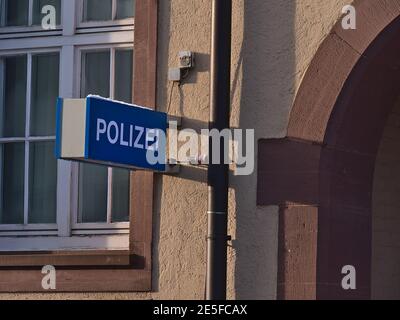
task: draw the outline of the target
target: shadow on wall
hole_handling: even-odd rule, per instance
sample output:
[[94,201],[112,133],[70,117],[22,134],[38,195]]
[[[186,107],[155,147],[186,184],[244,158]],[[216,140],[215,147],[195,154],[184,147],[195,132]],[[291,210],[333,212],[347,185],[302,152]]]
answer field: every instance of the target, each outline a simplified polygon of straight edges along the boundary
[[[160,228],[161,201],[154,201],[153,218],[153,232],[152,255],[152,290],[158,292],[160,288],[160,272],[159,249],[161,226]],[[158,22],[158,38],[165,38],[170,27],[171,1],[158,1],[158,11],[166,14],[160,15],[159,13]],[[167,59],[160,59],[160,56],[167,56],[169,51],[169,41],[158,41],[157,76],[157,83],[159,83],[160,76],[168,74],[168,63]],[[162,175],[155,175],[154,199],[162,199],[163,188],[162,187]],[[157,88],[157,94],[160,95],[159,91],[162,91]],[[159,101],[161,97],[157,96],[157,101]]]
[[[296,2],[291,0],[287,1],[244,0],[243,4],[244,16],[243,40],[238,61],[233,57],[234,68],[232,72],[233,84],[232,97],[233,107],[238,106],[239,110],[232,110],[232,117],[238,119],[238,123],[233,123],[241,128],[255,129],[257,140],[261,138],[272,138],[285,136],[289,111],[293,100],[295,81],[295,46],[294,25]],[[236,219],[235,223],[236,234],[233,248],[235,257],[234,284],[234,290],[237,299],[275,299],[277,288],[278,208],[256,208],[257,167],[252,175],[247,177],[231,177],[231,185],[235,193],[236,209]],[[242,72],[242,82],[240,87],[240,76]]]
[[[164,176],[156,175],[154,219],[153,230],[153,291],[157,292],[157,298],[176,299],[202,299],[204,295],[206,263],[207,199],[207,172],[203,168],[193,167],[182,167],[179,176]],[[182,117],[182,128],[189,128],[197,131],[208,127],[208,99],[210,60],[209,52],[210,0],[164,0],[159,2],[159,19],[158,36],[161,41],[158,42],[157,91],[157,109],[162,111]],[[185,79],[180,86],[173,85],[168,80],[168,67],[177,67],[177,55],[179,50],[193,50],[196,55],[196,68]],[[202,30],[202,35],[196,35]]]
[[371,292],[373,300],[400,300],[400,253],[398,249],[400,242],[399,232],[400,228],[400,218],[399,214],[400,202],[398,195],[398,191],[400,188],[400,100],[399,97],[387,121],[380,144],[380,148],[378,154],[375,166],[372,207],[372,249]]
[[[232,127],[247,129],[256,129],[256,139],[285,136],[286,132],[288,114],[293,100],[295,68],[295,47],[294,30],[295,0],[233,0],[234,7],[232,51]],[[239,299],[276,299],[277,282],[278,208],[256,208],[257,167],[251,176],[231,177],[230,212],[230,231],[234,239],[233,247],[229,249],[228,278],[228,297]],[[156,189],[155,200],[153,235],[153,290],[157,292],[166,285],[162,275],[167,276],[160,266],[162,262],[160,239],[161,204],[166,204],[162,176],[156,176]],[[158,51],[158,83],[167,83],[168,66],[169,60],[164,58],[170,55],[170,41],[160,41]],[[159,23],[159,39],[168,39],[171,26],[171,1],[159,1],[160,18]],[[196,186],[205,192],[206,172],[197,168],[185,168],[178,177],[184,186],[185,180],[201,182]],[[184,127],[198,129],[209,127],[207,123],[192,119],[182,110],[186,102],[185,91],[179,90],[179,111],[184,118]],[[196,291],[193,297],[200,298],[204,295],[204,274],[199,275],[197,270],[192,272],[203,279],[193,278],[191,284]],[[202,72],[209,71],[209,55],[196,53],[196,70]],[[200,247],[205,249],[206,215],[200,219],[201,227]],[[169,90],[159,88],[157,101],[168,101]],[[201,264],[201,270],[205,270],[205,257],[196,257],[196,264]],[[201,201],[204,205],[200,212],[206,212],[206,191]],[[185,256],[181,256],[180,264],[184,265],[188,263]],[[159,105],[161,111],[167,106]],[[194,235],[190,235],[190,239],[194,240]],[[183,289],[178,293],[170,293],[180,295]],[[196,77],[191,83],[196,82]],[[182,286],[188,283],[182,282]]]

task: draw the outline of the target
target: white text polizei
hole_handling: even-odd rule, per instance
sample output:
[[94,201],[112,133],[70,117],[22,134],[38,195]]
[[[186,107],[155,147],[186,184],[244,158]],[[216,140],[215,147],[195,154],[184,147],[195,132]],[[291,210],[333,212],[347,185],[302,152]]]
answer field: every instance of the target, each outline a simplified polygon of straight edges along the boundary
[[122,146],[153,151],[158,151],[158,144],[160,133],[160,129],[150,129],[139,126],[131,125],[133,124],[118,123],[115,121],[110,121],[107,124],[106,120],[98,118],[97,120],[96,137],[96,141],[100,141],[102,139],[106,139],[110,144],[114,145],[118,144]]

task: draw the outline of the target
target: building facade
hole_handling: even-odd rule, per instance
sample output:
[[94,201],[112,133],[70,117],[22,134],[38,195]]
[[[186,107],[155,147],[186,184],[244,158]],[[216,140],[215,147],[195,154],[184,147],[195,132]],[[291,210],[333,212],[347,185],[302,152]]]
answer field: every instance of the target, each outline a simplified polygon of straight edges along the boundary
[[[182,118],[182,127],[199,131],[209,126],[211,15],[211,0],[71,0],[67,1],[3,0],[1,4],[0,51],[1,161],[0,260],[0,298],[95,299],[203,299],[205,287],[207,218],[207,170],[201,166],[183,166],[177,175],[163,175],[138,171],[134,172],[54,160],[53,154],[55,130],[55,97],[78,98],[92,93],[150,107]],[[266,0],[233,0],[231,99],[231,128],[255,129],[255,171],[247,176],[230,175],[229,208],[228,289],[228,299],[400,299],[398,190],[400,129],[399,78],[400,0]],[[178,65],[178,53],[183,50],[196,52],[196,66],[178,86],[168,80],[168,69]],[[56,29],[43,30],[41,8],[50,3],[56,10]],[[57,277],[57,289],[42,289],[43,265],[54,265]],[[350,3],[354,8],[356,27],[347,29],[342,20],[348,18]],[[355,275],[355,288],[344,288],[347,271]]]

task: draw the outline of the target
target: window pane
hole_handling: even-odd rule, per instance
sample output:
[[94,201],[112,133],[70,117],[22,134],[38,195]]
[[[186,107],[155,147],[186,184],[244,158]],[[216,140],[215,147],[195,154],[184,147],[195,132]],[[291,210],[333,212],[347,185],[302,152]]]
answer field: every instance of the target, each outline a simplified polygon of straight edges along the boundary
[[52,54],[38,55],[34,55],[32,58],[32,83],[31,106],[31,117],[30,130],[32,136],[51,136],[55,135],[55,108],[59,90],[59,53],[50,53]]
[[57,161],[54,155],[55,142],[39,142],[30,144],[29,185],[29,223],[33,224],[40,223],[56,223],[56,204],[57,176]]
[[115,99],[118,100],[130,103],[132,102],[132,85],[133,63],[133,50],[116,50],[115,55]]
[[129,206],[130,184],[130,170],[115,168],[117,169],[113,169],[112,182],[112,222],[125,222],[129,221]]
[[83,19],[83,21],[103,21],[112,20],[112,0],[84,0]]
[[47,5],[50,5],[55,7],[56,11],[56,24],[59,25],[61,24],[61,0],[33,0],[33,24],[36,25],[41,25],[42,23],[42,19],[47,15],[47,11],[45,14],[42,14],[42,8]]
[[0,224],[24,224],[24,172],[25,152],[24,143],[13,143],[11,144],[4,144],[0,146],[1,185],[0,186],[1,190],[0,194],[1,198],[0,215]]
[[[123,169],[113,169],[112,186],[112,222],[122,222],[129,221],[129,205],[130,183],[130,171]],[[115,51],[115,99],[129,103],[132,102],[132,84],[133,62],[133,50],[120,49]]]
[[87,52],[82,55],[82,66],[84,66],[82,72],[82,79],[81,96],[85,97],[90,94],[95,94],[100,95],[104,97],[109,97],[110,77],[110,50],[100,52]]
[[107,222],[107,198],[108,176],[108,170],[106,167],[87,164],[80,164],[79,177],[79,206],[78,223],[84,223]]
[[25,137],[25,112],[26,104],[27,62],[26,56],[16,56],[14,57],[8,57],[3,60],[4,74],[4,84],[3,89],[0,95],[0,137]]
[[116,19],[122,19],[132,17],[134,17],[135,10],[134,5],[135,7],[135,1],[133,0],[117,0],[117,6]]
[[[78,223],[107,222],[107,199],[108,177],[108,168],[89,164],[80,164],[79,179],[79,208]],[[109,96],[110,76],[110,50],[100,52],[88,52],[83,54],[82,59],[82,81],[81,96],[85,97],[90,94],[95,94],[107,97]]]
[[29,0],[6,0],[5,3],[5,25],[8,26],[27,26],[28,24],[28,16],[29,4]]

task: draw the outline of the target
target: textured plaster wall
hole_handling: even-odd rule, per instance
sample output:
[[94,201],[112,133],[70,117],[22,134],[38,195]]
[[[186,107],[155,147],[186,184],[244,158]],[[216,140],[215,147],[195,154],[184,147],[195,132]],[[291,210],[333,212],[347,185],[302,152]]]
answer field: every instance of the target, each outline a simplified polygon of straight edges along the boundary
[[372,273],[372,299],[400,299],[400,271],[399,267],[400,261],[400,199],[399,195],[400,187],[400,100],[392,112],[387,122],[383,137],[381,143],[375,170],[373,201],[373,220]]
[[[234,0],[233,23],[232,86],[232,127],[251,128],[256,129],[256,139],[285,137],[291,107],[300,82],[315,52],[341,14],[342,7],[350,1],[343,0]],[[0,298],[19,298],[138,299],[142,298],[149,299],[202,299],[204,295],[207,188],[205,171],[197,168],[187,168],[177,177],[157,177],[154,241],[154,294],[74,294],[40,295],[0,295]],[[211,0],[160,0],[158,66],[158,108],[164,111],[168,109],[171,84],[167,82],[167,68],[177,66],[177,53],[181,50],[191,50],[197,53],[197,68],[180,88],[175,87],[169,112],[184,117],[183,127],[197,129],[206,128],[209,114],[209,65]],[[256,190],[257,178],[255,173],[247,177],[232,177],[230,193],[230,213],[229,231],[233,238],[232,246],[229,250],[228,273],[228,298],[251,299],[276,299],[278,209],[274,207],[256,208]]]

